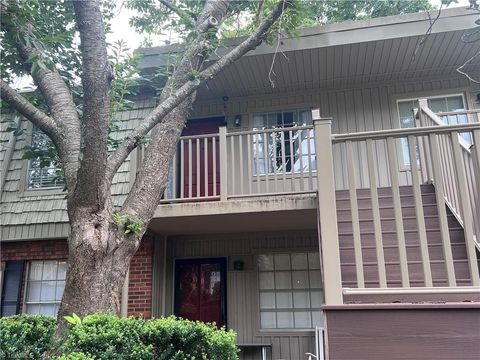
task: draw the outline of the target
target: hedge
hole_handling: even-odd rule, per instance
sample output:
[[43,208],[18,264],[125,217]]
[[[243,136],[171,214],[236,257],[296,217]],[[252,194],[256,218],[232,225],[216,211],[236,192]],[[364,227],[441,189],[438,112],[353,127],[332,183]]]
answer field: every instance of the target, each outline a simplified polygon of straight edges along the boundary
[[66,337],[60,344],[53,339],[56,322],[54,318],[42,316],[22,315],[0,318],[0,359],[90,360],[120,360],[127,359],[150,360],[230,360],[239,359],[235,333],[231,330],[217,329],[215,325],[169,317],[147,320],[130,317],[125,319],[110,315],[97,314],[87,316],[82,319],[75,316],[68,318],[70,324],[66,333]]

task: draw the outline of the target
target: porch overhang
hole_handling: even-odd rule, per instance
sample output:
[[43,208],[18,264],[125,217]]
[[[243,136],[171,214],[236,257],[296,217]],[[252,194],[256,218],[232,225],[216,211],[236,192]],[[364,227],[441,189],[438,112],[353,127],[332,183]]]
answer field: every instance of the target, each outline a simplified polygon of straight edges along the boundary
[[[437,16],[437,12],[410,14],[312,27],[301,30],[299,37],[283,39],[279,47],[281,54],[274,59],[276,46],[263,44],[223,71],[199,90],[197,98],[201,100],[221,99],[225,95],[232,97],[252,95],[260,93],[275,93],[316,88],[333,88],[365,83],[392,81],[404,79],[445,77],[456,73],[456,69],[463,64],[478,51],[479,44],[462,42],[462,37],[468,29],[472,29],[478,16],[472,11],[461,7],[441,11],[440,16],[431,29],[430,35],[426,36],[432,20]],[[178,45],[141,50],[144,56],[140,64],[146,73],[165,64],[166,55],[182,51]],[[232,39],[228,47],[216,51],[220,54],[228,52],[231,47],[239,43],[242,39]],[[480,59],[474,59],[466,70],[475,71],[480,67]],[[270,74],[270,68],[273,62],[274,66]],[[273,88],[270,79],[276,84]]]
[[316,201],[316,195],[275,196],[233,200],[229,201],[195,202],[171,204],[164,204],[158,207],[149,225],[150,229],[157,233],[165,235],[223,233],[266,231],[301,230],[317,228]]

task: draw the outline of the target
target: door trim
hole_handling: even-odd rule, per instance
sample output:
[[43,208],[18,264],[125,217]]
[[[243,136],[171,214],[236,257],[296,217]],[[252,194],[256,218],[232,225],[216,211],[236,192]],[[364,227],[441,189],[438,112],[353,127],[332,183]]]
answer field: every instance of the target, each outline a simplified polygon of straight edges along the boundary
[[180,304],[179,300],[180,290],[180,282],[178,282],[178,265],[203,264],[220,264],[221,290],[221,314],[222,324],[216,324],[227,328],[227,257],[216,257],[214,258],[201,258],[179,259],[175,259],[174,264],[174,315],[178,316]]

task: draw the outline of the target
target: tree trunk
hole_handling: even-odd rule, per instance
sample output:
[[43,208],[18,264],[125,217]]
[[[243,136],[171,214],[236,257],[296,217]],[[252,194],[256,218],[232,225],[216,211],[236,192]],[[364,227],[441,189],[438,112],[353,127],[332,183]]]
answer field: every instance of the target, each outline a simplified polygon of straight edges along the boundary
[[[139,246],[142,234],[125,234],[123,226],[113,223],[110,216],[99,222],[97,216],[88,218],[84,216],[77,216],[72,224],[71,233],[68,240],[69,248],[66,279],[66,284],[60,308],[58,314],[58,327],[55,335],[61,337],[67,325],[65,316],[74,313],[81,317],[94,313],[102,313],[119,314],[120,308],[121,293],[130,262]],[[93,217],[97,221],[92,221]]]

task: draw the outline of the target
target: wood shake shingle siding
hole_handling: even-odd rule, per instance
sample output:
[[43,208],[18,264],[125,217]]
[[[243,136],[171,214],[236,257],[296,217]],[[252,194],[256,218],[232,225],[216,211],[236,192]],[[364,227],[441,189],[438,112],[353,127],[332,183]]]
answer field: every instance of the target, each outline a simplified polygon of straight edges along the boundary
[[[38,189],[30,190],[26,188],[26,174],[27,160],[22,159],[24,146],[28,143],[31,132],[31,126],[27,121],[23,120],[20,125],[27,131],[16,139],[14,150],[10,159],[4,159],[6,152],[6,144],[11,133],[2,131],[1,145],[0,159],[3,167],[4,161],[8,161],[8,171],[4,174],[5,180],[3,191],[1,195],[1,206],[0,213],[2,218],[0,240],[9,240],[43,239],[48,238],[64,238],[68,235],[69,229],[66,205],[65,194],[59,189],[50,190],[44,189]],[[136,126],[154,104],[154,99],[146,99],[135,102],[131,109],[118,114],[118,130],[111,136],[117,140],[121,140]],[[129,191],[132,173],[131,168],[132,164],[130,160],[137,153],[133,152],[122,165],[113,179],[112,191],[114,206],[122,205]],[[9,116],[2,115],[1,122],[3,131],[8,126]]]

